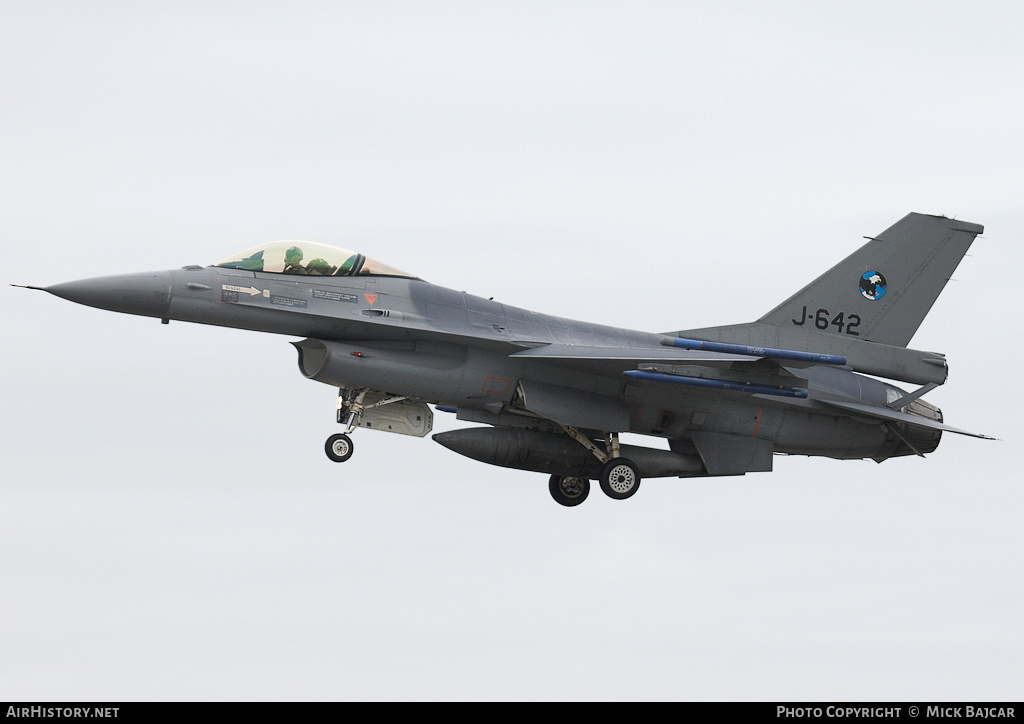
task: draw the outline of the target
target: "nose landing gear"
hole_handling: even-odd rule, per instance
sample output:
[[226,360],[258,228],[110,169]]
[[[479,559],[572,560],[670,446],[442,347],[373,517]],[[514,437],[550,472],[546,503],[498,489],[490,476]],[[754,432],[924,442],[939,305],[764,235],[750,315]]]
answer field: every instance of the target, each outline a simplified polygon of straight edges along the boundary
[[346,388],[339,388],[336,417],[338,424],[346,424],[345,432],[332,435],[325,441],[325,453],[330,460],[340,463],[348,460],[354,452],[354,447],[349,434],[357,427],[364,408],[362,402],[368,390],[364,389],[358,391]]
[[387,393],[364,388],[357,389],[341,387],[338,391],[336,420],[340,424],[345,425],[344,432],[332,436],[325,442],[325,451],[329,459],[335,462],[344,462],[351,457],[353,447],[350,435],[358,427],[420,437],[427,435],[432,428],[433,415],[425,402],[411,399],[407,396]]

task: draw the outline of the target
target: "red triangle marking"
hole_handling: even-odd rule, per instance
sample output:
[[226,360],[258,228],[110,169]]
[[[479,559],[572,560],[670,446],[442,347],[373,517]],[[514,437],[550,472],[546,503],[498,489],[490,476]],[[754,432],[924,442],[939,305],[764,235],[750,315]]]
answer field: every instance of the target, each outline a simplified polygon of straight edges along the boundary
[[377,294],[364,293],[364,296],[369,304],[373,305],[376,300],[378,296]]

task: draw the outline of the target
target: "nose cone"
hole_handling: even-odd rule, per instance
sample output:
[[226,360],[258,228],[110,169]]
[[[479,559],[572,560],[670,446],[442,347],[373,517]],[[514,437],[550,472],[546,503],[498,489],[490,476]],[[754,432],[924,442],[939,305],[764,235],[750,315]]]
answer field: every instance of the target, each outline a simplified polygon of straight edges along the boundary
[[74,281],[55,285],[45,288],[47,292],[76,303],[117,312],[157,317],[165,317],[168,311],[171,299],[171,279],[168,271],[103,277]]

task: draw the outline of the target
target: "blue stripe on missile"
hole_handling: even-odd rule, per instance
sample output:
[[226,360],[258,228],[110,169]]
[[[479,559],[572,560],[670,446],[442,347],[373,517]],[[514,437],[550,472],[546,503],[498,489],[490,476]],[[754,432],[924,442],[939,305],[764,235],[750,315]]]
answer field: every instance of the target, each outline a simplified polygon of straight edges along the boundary
[[715,379],[700,378],[636,370],[629,370],[624,372],[625,376],[633,379],[673,383],[707,388],[741,392],[752,394],[763,394],[786,397],[799,398],[808,398],[808,393],[805,389],[776,387],[749,383],[733,382]]
[[847,364],[847,360],[844,356],[815,353],[723,343],[712,342],[681,338],[666,337],[661,337],[661,344],[685,349],[734,354],[767,358],[788,360],[842,366]]
[[450,413],[457,413],[457,409],[456,407],[441,405],[435,405],[435,409],[439,411]]

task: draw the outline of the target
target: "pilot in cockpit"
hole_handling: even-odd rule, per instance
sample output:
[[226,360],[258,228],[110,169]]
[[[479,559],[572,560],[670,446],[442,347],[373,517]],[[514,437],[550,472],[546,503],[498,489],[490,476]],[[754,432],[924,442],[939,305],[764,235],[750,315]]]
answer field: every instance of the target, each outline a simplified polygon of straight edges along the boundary
[[286,250],[284,257],[285,265],[283,271],[286,274],[300,274],[304,275],[308,274],[308,270],[301,265],[303,254],[302,250],[296,246],[292,246]]
[[330,276],[334,274],[338,267],[330,264],[324,259],[320,257],[318,257],[311,260],[306,266],[306,273],[313,275]]

